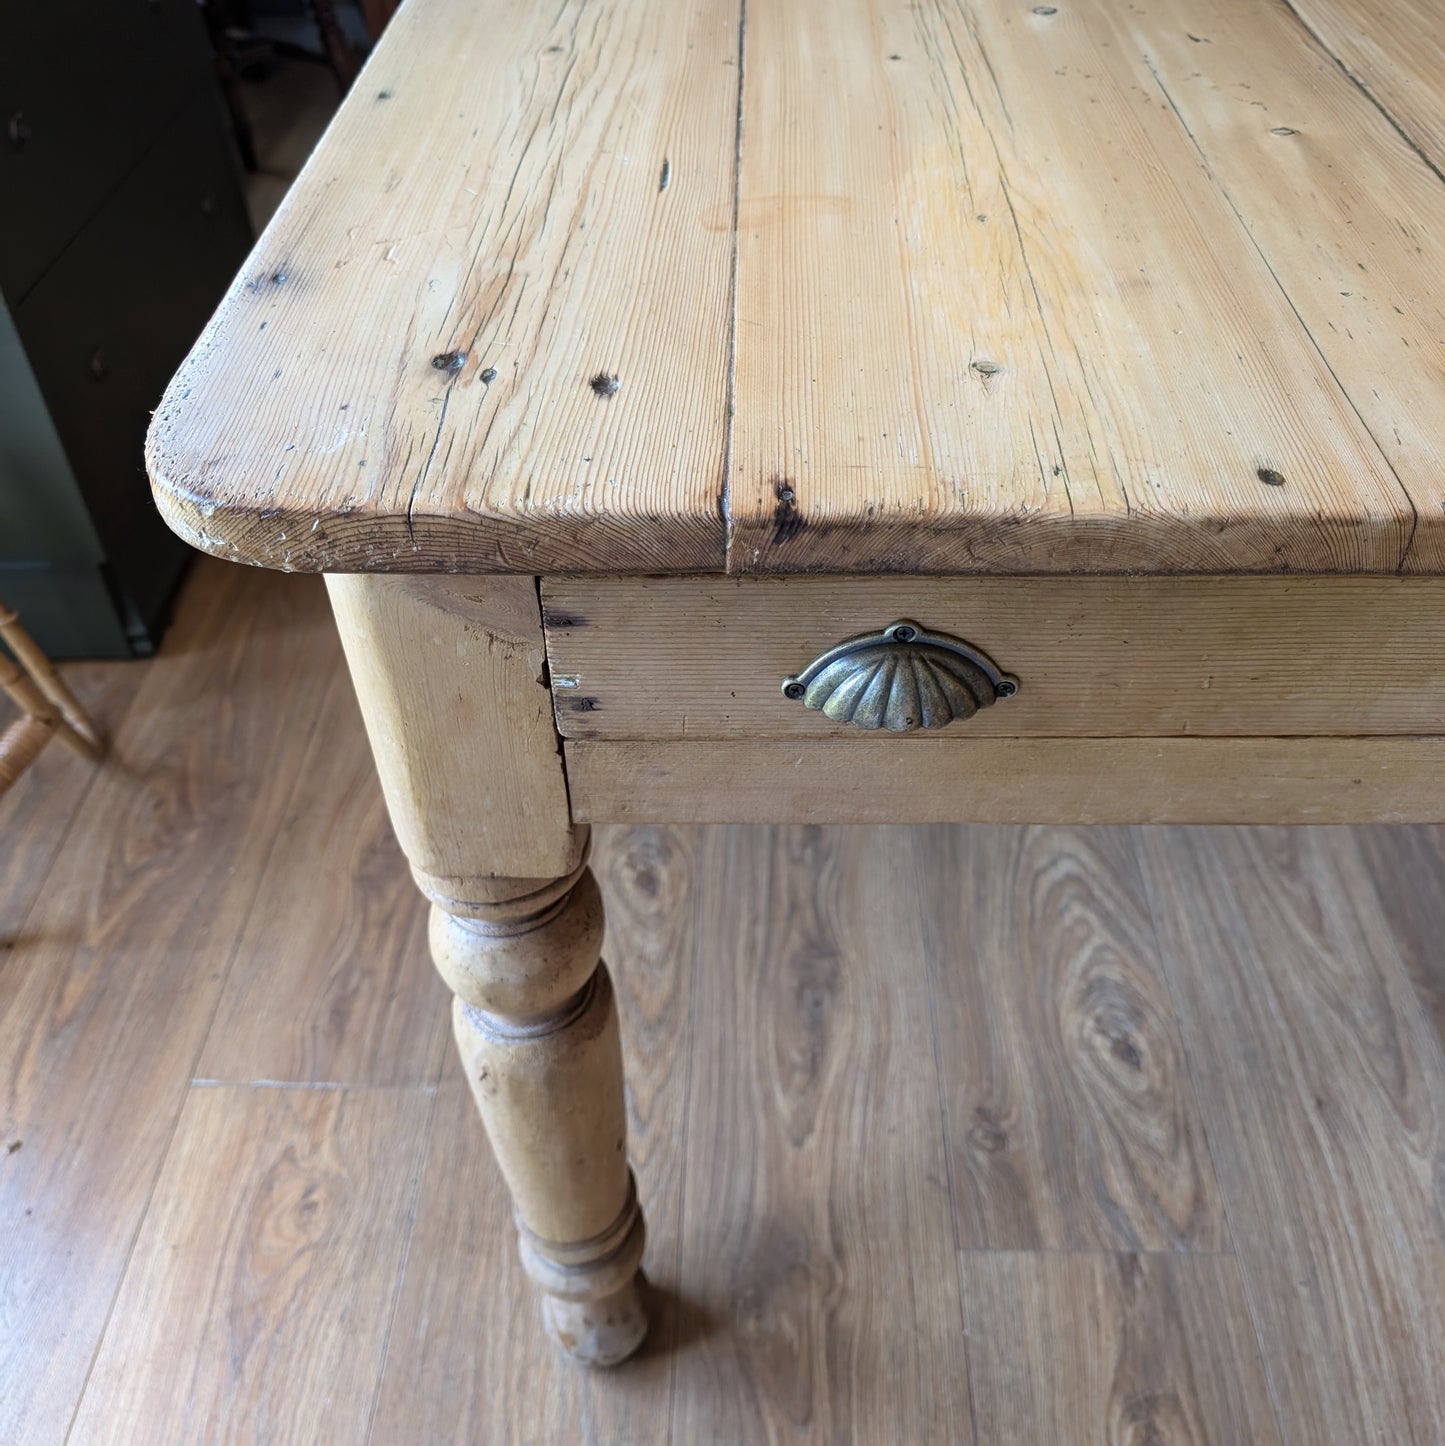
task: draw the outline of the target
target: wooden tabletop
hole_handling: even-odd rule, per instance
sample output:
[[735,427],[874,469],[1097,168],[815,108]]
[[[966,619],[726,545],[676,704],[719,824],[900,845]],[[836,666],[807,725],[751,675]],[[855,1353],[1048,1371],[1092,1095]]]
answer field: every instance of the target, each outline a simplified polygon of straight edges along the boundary
[[148,454],[161,511],[197,547],[271,567],[339,571],[1445,572],[1445,3],[1433,0],[613,0],[408,0],[156,414]]

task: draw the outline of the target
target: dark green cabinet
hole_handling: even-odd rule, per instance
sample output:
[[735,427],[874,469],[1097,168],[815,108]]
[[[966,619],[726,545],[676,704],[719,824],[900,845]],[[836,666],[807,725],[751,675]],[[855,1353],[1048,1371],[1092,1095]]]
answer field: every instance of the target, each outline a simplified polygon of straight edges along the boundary
[[144,474],[142,448],[147,421],[168,380],[244,259],[251,238],[238,167],[211,71],[208,41],[192,0],[52,0],[44,5],[0,5],[0,116],[9,117],[0,149],[0,382],[11,381],[0,393],[0,594],[20,608],[35,635],[58,656],[150,651],[188,553],[154,512]]

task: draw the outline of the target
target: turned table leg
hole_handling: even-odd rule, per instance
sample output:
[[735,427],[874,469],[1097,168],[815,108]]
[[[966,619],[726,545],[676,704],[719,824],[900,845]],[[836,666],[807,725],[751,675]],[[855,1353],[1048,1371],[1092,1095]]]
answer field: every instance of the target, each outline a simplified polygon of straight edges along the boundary
[[466,905],[460,914],[436,903],[431,922],[432,953],[438,968],[455,993],[454,1023],[457,1042],[491,1145],[512,1193],[524,1266],[544,1293],[544,1317],[553,1338],[578,1359],[604,1365],[622,1360],[640,1344],[646,1328],[637,1279],[643,1248],[643,1222],[626,1156],[621,1054],[611,982],[599,957],[603,928],[602,900],[590,869],[583,868],[540,886],[514,885],[502,899]]
[[493,1150],[512,1195],[523,1264],[543,1293],[543,1317],[552,1336],[570,1356],[591,1364],[614,1365],[636,1349],[647,1330],[639,1283],[645,1229],[626,1153],[622,1067],[614,993],[600,954],[604,917],[599,890],[586,864],[587,833],[571,826],[547,691],[535,584],[530,578],[420,578],[335,576],[327,582],[394,826],[420,886],[433,902],[430,933],[433,960],[454,994],[454,1026],[461,1057]]

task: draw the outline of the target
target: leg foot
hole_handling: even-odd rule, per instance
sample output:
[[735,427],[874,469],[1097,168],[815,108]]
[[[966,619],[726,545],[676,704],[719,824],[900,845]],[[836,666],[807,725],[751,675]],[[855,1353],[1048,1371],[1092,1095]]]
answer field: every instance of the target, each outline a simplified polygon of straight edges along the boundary
[[598,1367],[610,1367],[622,1363],[639,1348],[646,1335],[648,1323],[641,1292],[640,1275],[617,1293],[598,1301],[575,1301],[549,1296],[543,1300],[543,1317],[549,1335],[568,1356],[582,1364]]
[[646,1230],[629,1171],[627,1202],[612,1227],[591,1239],[570,1245],[539,1239],[519,1220],[519,1249],[524,1268],[543,1292],[543,1318],[550,1335],[569,1356],[583,1364],[606,1367],[621,1363],[641,1345],[648,1327],[641,1269]]

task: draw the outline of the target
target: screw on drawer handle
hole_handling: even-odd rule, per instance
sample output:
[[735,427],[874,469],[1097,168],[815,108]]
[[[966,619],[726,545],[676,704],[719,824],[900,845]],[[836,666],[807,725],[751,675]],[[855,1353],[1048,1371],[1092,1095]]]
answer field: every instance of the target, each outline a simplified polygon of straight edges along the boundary
[[927,632],[914,622],[897,621],[880,632],[853,636],[818,656],[804,670],[783,680],[782,693],[837,722],[851,722],[868,731],[884,728],[897,733],[941,727],[1018,693],[1018,679],[1000,670],[985,653],[957,638]]

